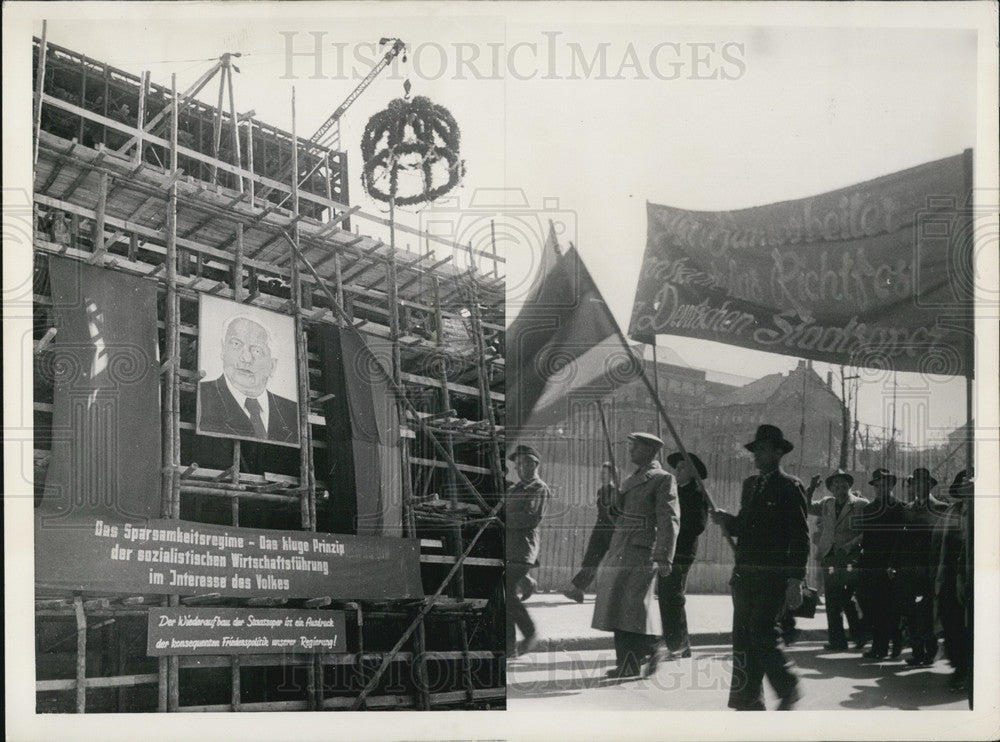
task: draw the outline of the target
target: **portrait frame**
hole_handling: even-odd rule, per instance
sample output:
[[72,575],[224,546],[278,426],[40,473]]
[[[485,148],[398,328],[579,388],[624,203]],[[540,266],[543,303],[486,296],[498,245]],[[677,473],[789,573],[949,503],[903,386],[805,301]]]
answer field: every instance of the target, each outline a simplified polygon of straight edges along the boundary
[[[298,359],[296,349],[294,320],[292,316],[218,297],[203,294],[199,296],[198,341],[198,368],[201,375],[197,389],[197,411],[195,432],[199,435],[295,447],[300,446],[298,384]],[[267,379],[265,391],[269,398],[267,421],[268,438],[264,438],[248,433],[250,426],[249,416],[244,412],[245,421],[236,417],[242,411],[232,394],[233,383],[227,380],[222,348],[229,323],[239,319],[246,319],[262,327],[268,337],[270,358],[276,361],[273,371]]]

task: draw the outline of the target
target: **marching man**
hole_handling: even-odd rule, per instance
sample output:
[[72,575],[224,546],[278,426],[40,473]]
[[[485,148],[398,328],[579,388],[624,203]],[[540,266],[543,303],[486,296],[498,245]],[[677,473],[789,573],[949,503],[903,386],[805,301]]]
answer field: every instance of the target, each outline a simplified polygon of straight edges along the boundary
[[797,678],[779,646],[777,619],[784,609],[794,611],[801,605],[806,563],[810,551],[806,493],[801,482],[781,470],[780,461],[794,446],[775,425],[760,425],[753,441],[746,444],[760,473],[747,478],[743,483],[740,511],[736,516],[718,509],[712,513],[713,520],[737,540],[734,569],[731,581],[734,608],[733,629],[734,666],[728,706],[737,710],[764,710],[762,681],[765,676],[781,700],[777,710],[792,710],[800,697]]

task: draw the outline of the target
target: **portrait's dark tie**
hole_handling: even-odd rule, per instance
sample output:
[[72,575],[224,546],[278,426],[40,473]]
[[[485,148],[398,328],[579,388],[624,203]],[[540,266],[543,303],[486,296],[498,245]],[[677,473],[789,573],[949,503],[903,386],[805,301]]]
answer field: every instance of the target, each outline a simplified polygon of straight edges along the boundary
[[256,436],[263,439],[267,439],[267,432],[262,419],[261,413],[262,409],[260,404],[256,398],[246,398],[245,407],[249,413],[254,430]]

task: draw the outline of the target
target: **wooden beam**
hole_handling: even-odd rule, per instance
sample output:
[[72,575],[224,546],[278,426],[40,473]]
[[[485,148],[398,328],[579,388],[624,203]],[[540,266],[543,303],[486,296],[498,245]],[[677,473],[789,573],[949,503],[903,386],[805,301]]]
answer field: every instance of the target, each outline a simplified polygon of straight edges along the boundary
[[[180,235],[181,237],[188,238],[218,218],[214,213],[210,213],[207,217],[194,225]],[[224,208],[231,208],[243,200],[242,196],[238,196],[230,201]]]
[[[318,268],[339,257],[341,250],[345,250],[353,247],[365,239],[359,236],[346,243],[337,246],[329,250],[329,254],[319,259],[314,265],[314,267]],[[338,264],[337,270],[339,273],[340,267]]]
[[[252,179],[259,184],[286,194],[291,194],[291,186],[261,175],[253,174],[244,168],[229,164],[186,147],[178,146],[177,153],[187,158],[206,163],[218,169],[243,178]],[[43,93],[42,98],[44,102],[112,129],[136,136],[137,128],[87,110]],[[469,246],[456,243],[446,239],[403,224],[395,224],[395,229],[444,245],[454,250],[470,252]],[[337,211],[351,211],[351,206],[308,191],[301,191],[298,198],[319,206]],[[359,210],[354,214],[371,222],[384,226],[389,226],[389,220],[379,216]],[[471,254],[502,263],[506,263],[505,258],[498,256],[494,258],[491,252],[472,248]],[[150,133],[148,142],[169,149],[171,143]]]
[[77,139],[73,139],[64,152],[58,155],[46,180],[41,187],[37,188],[36,192],[46,193],[55,182],[58,176],[78,145]]
[[136,138],[136,147],[133,156],[133,162],[137,165],[141,164],[144,142],[144,124],[146,99],[149,82],[149,71],[143,71],[141,78],[137,116],[137,127],[139,132]]
[[398,653],[407,640],[422,623],[424,618],[447,587],[455,575],[462,567],[464,560],[468,558],[480,538],[503,506],[503,499],[492,508],[486,520],[479,528],[435,592],[424,605],[409,626],[403,633],[375,672],[355,699],[351,708],[356,709],[362,706],[370,693],[376,686],[392,660],[393,655]]
[[[342,279],[345,284],[350,282],[366,271],[371,269],[377,265],[374,261],[368,262],[368,258],[385,258],[378,253],[385,244],[381,242],[377,242],[373,247],[364,250],[361,256],[350,266],[348,266],[348,272],[344,275]],[[358,270],[352,270],[360,267]]]
[[397,291],[401,291],[422,278],[426,278],[428,273],[431,273],[441,266],[451,261],[453,257],[448,255],[447,257],[430,265],[425,269],[417,270],[417,274],[399,286]]
[[[253,131],[254,127],[252,117],[247,119],[247,167],[252,176],[254,171]],[[252,177],[248,180],[248,185],[249,201],[252,208],[255,204],[256,195],[254,178]]]
[[39,52],[39,65],[37,73],[36,88],[34,97],[33,124],[34,133],[33,142],[33,163],[37,163],[38,159],[41,125],[42,101],[43,97],[47,55],[47,21],[43,21]]
[[107,248],[104,239],[108,186],[108,174],[102,171],[99,176],[98,197],[95,212],[95,220],[92,227],[92,235],[93,255],[89,262],[93,265],[102,265]]
[[64,200],[68,200],[83,182],[104,159],[106,155],[104,148],[99,148],[98,153],[95,157],[89,164],[90,169],[84,168],[59,197]]
[[[167,105],[140,130],[135,131],[132,139],[126,142],[117,152],[122,153],[127,151],[136,141],[147,133],[151,133],[154,129],[173,109],[179,106],[179,98],[174,93],[171,103]],[[194,97],[211,79],[221,67],[221,61],[218,61],[186,91],[180,97],[194,102]],[[161,142],[161,146],[167,146],[166,142]]]
[[341,213],[327,221],[319,231],[309,236],[315,239],[324,236],[338,227],[343,222],[350,218],[350,216],[361,210],[359,205]]
[[[85,679],[84,684],[86,688],[104,688],[127,687],[157,683],[158,674],[135,674],[128,675],[105,677],[96,677]],[[77,680],[71,679],[36,680],[35,687],[36,693],[73,690],[77,687]]]
[[76,669],[76,713],[86,713],[86,667],[87,645],[87,624],[81,595],[75,595],[74,600],[77,634]]

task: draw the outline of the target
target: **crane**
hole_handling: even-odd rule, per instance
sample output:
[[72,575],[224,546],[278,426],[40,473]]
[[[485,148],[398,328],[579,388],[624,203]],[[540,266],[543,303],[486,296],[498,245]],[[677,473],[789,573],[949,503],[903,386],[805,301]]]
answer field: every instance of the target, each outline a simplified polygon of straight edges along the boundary
[[309,141],[318,144],[337,123],[341,117],[360,95],[371,83],[397,56],[405,51],[405,43],[396,38],[388,38],[382,37],[379,42],[380,46],[393,42],[381,59],[368,74],[312,136]]
[[[405,51],[405,43],[399,39],[383,37],[379,41],[380,47],[393,42],[381,59],[347,97],[309,139],[309,143],[319,145],[333,127],[338,126],[339,132],[339,119],[361,94],[374,80],[397,56]],[[288,177],[291,173],[291,164],[289,161],[274,179],[281,181]],[[322,161],[319,161],[301,182],[307,181],[321,167]],[[268,188],[259,196],[265,199],[272,189]],[[281,203],[282,204],[291,196],[286,196]],[[339,147],[339,135],[336,141]],[[407,80],[406,87],[410,86]]]

